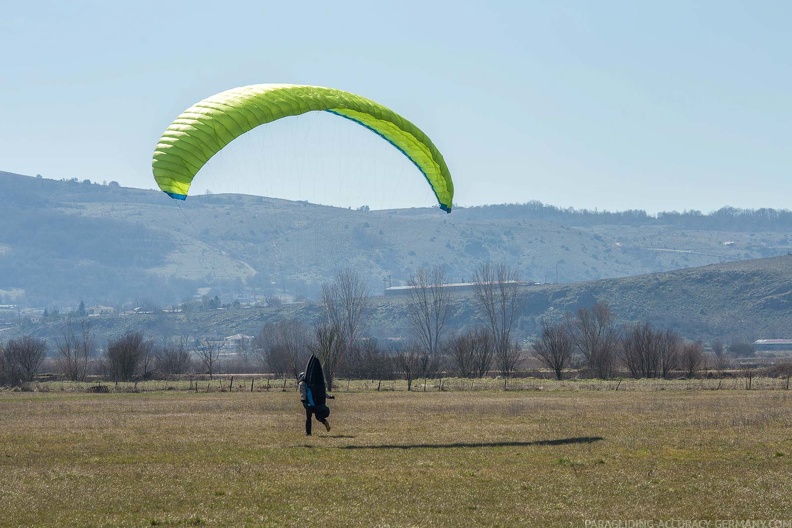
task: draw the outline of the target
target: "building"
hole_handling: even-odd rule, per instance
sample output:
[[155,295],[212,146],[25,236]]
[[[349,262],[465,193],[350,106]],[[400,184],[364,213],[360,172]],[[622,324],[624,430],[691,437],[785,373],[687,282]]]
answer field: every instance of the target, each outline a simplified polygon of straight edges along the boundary
[[90,307],[86,309],[86,314],[90,317],[97,317],[101,315],[110,315],[115,313],[115,308],[111,307],[99,305],[95,305]]
[[758,339],[752,344],[757,352],[783,352],[792,353],[792,339]]
[[254,337],[239,333],[234,335],[225,337],[223,347],[227,350],[238,350],[246,348],[250,344]]
[[[439,285],[443,289],[453,293],[474,292],[477,284],[473,282],[467,282],[465,283],[451,283]],[[384,292],[386,296],[396,296],[409,295],[410,292],[421,288],[421,286],[408,286],[394,286],[386,287]],[[537,285],[539,283],[511,280],[513,281],[505,281],[506,284],[513,284],[521,288]]]

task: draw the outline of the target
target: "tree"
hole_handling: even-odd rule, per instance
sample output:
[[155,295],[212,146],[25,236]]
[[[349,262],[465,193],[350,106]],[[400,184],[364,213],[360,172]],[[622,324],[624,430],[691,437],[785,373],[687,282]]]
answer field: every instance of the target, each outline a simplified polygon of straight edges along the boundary
[[142,377],[143,364],[149,356],[152,348],[152,343],[144,339],[142,334],[138,332],[129,332],[119,338],[108,342],[105,357],[106,367],[111,380],[128,382]]
[[485,328],[475,328],[473,342],[474,350],[474,361],[475,373],[478,378],[482,378],[488,374],[491,368],[492,360],[494,352],[491,334]]
[[311,352],[319,358],[322,364],[328,391],[332,391],[333,383],[338,368],[345,352],[345,345],[340,328],[334,324],[326,322],[315,327],[315,341],[310,346]]
[[392,377],[393,373],[393,368],[391,357],[383,352],[376,339],[370,338],[359,340],[358,344],[350,350],[344,362],[344,371],[346,375],[353,379],[359,379],[380,380]]
[[346,352],[355,344],[361,331],[361,325],[368,299],[368,291],[362,276],[350,268],[337,272],[333,282],[322,284],[322,301],[326,314],[326,322],[321,326],[325,327],[325,332],[337,332],[339,336],[333,336],[333,341],[338,340],[338,350],[333,358],[333,365],[323,362],[326,376],[331,379],[334,377],[336,370],[340,365]]
[[452,359],[462,377],[484,377],[489,371],[493,355],[490,334],[486,329],[478,327],[470,329],[462,334],[451,339],[448,345]]
[[659,348],[660,354],[660,375],[665,379],[669,378],[671,374],[678,366],[681,345],[682,341],[679,335],[670,330],[665,330],[660,335],[660,344]]
[[723,341],[717,338],[711,345],[714,356],[719,359],[724,355],[725,345]]
[[658,376],[659,369],[658,350],[658,335],[647,322],[633,324],[625,333],[622,339],[620,353],[622,360],[629,370],[632,377],[637,378],[645,377],[650,378]]
[[723,341],[717,338],[711,345],[713,353],[715,357],[714,364],[715,369],[720,372],[726,368],[726,359],[724,353],[726,347]]
[[703,362],[704,358],[704,347],[702,341],[697,341],[693,343],[685,343],[682,347],[680,359],[681,368],[685,371],[687,376],[691,378],[695,377]]
[[206,373],[208,373],[210,380],[213,379],[213,376],[217,361],[218,361],[221,347],[217,343],[207,340],[202,340],[200,344],[197,348],[197,353],[199,361],[203,364]]
[[399,349],[395,354],[397,367],[400,369],[403,376],[407,382],[407,390],[410,391],[414,379],[419,376],[422,363],[424,363],[424,358],[427,354],[420,349],[416,344],[412,344],[404,348]]
[[456,367],[460,377],[466,378],[473,377],[475,358],[474,353],[473,339],[469,332],[452,337],[447,345],[453,362]]
[[728,353],[736,357],[755,357],[756,353],[755,347],[751,343],[743,342],[735,342],[730,344],[728,348]]
[[522,358],[522,350],[520,346],[516,341],[508,342],[506,347],[494,355],[495,362],[498,369],[504,377],[504,389],[508,380],[516,371],[519,364]]
[[267,323],[253,340],[252,346],[272,374],[276,376],[285,378],[287,374],[295,378],[306,363],[309,350],[310,340],[308,329],[301,323],[295,320],[283,320],[276,323]]
[[191,357],[189,352],[183,342],[176,344],[171,343],[167,344],[158,350],[155,354],[155,368],[163,376],[168,377],[186,373],[190,370],[191,364]]
[[408,321],[415,340],[421,343],[427,353],[434,358],[437,356],[440,343],[450,307],[450,294],[445,285],[445,271],[440,266],[431,269],[421,268],[409,278],[408,300],[407,305]]
[[623,336],[621,346],[620,353],[624,362],[633,377],[637,378],[642,377],[652,378],[661,377],[665,378],[669,377],[672,371],[677,368],[681,341],[678,335],[669,330],[663,331],[655,331],[648,322],[634,324]]
[[10,383],[14,385],[19,385],[31,381],[36,375],[41,364],[46,356],[46,352],[47,346],[45,341],[31,336],[24,336],[17,340],[10,340],[2,350],[3,356],[3,365]]
[[532,349],[533,355],[548,368],[552,370],[557,380],[562,380],[563,376],[563,371],[571,364],[575,343],[570,334],[566,325],[561,323],[551,323],[543,320],[541,324],[541,328],[539,339],[533,344]]
[[215,295],[213,298],[208,295],[203,295],[201,299],[201,305],[203,310],[215,310],[221,307],[221,302],[219,296]]
[[95,341],[90,328],[90,323],[85,320],[81,320],[77,331],[75,323],[68,323],[63,330],[63,338],[56,340],[58,355],[56,362],[60,370],[68,380],[81,382],[85,380],[87,374],[89,362],[95,348]]
[[576,348],[583,356],[590,370],[598,377],[602,379],[609,379],[613,373],[615,353],[619,340],[619,335],[615,325],[615,317],[607,303],[597,302],[590,308],[580,308],[577,312],[576,317],[567,316],[567,324]]
[[476,377],[481,378],[485,376],[490,372],[494,353],[493,342],[490,332],[486,328],[478,327],[473,330],[474,364]]
[[501,373],[508,378],[515,369],[520,357],[520,352],[511,339],[512,328],[523,306],[524,296],[520,289],[518,272],[505,264],[494,264],[487,262],[477,268],[474,275],[474,293],[479,311],[489,329],[492,341],[495,360]]

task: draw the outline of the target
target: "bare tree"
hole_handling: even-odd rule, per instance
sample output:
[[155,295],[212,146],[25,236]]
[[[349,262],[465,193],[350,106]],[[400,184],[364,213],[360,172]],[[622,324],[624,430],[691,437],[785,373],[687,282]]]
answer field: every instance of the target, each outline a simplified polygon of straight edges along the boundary
[[278,341],[266,343],[265,348],[261,349],[262,362],[267,368],[270,373],[276,378],[296,377],[299,370],[297,359],[292,356],[290,348],[285,344]]
[[408,321],[415,340],[421,343],[427,353],[434,358],[438,355],[439,346],[445,326],[450,307],[450,293],[445,285],[446,277],[444,269],[438,266],[431,269],[422,268],[412,275],[408,282],[409,287],[408,291],[409,295],[407,305]]
[[661,377],[667,378],[677,366],[681,341],[678,335],[669,330],[663,331],[656,331],[647,322],[635,324],[627,331],[622,339],[620,352],[622,359],[633,377],[637,378],[642,377],[652,378]]
[[356,379],[382,380],[392,377],[393,373],[393,368],[391,357],[383,352],[376,339],[370,338],[359,340],[358,344],[350,350],[344,362],[344,373],[351,378]]
[[682,342],[679,335],[670,330],[665,330],[660,335],[659,359],[660,369],[660,375],[664,378],[669,378],[673,370],[678,367],[680,351]]
[[474,365],[476,377],[481,378],[487,375],[491,369],[493,354],[494,354],[492,337],[489,331],[484,328],[478,327],[473,330],[473,335],[472,344],[474,348]]
[[359,273],[351,269],[346,269],[337,273],[333,281],[322,285],[322,302],[326,311],[327,323],[323,326],[335,328],[334,332],[339,332],[340,348],[338,357],[334,359],[335,363],[334,368],[338,367],[343,360],[344,355],[356,342],[361,331],[361,324],[368,300],[368,290],[364,280]]
[[647,322],[633,324],[624,334],[621,345],[620,354],[623,361],[629,370],[632,377],[637,378],[645,377],[650,378],[658,376],[659,368],[659,336]]
[[682,347],[680,359],[681,368],[684,370],[689,378],[694,378],[704,362],[704,347],[702,341],[697,341],[692,343],[685,343]]
[[376,348],[376,344],[372,345],[370,339],[362,339],[346,353],[343,364],[339,368],[337,375],[342,376],[348,379],[374,379],[369,376],[370,368],[369,359],[371,356],[370,348]]
[[496,363],[504,376],[508,377],[513,371],[520,357],[520,352],[511,339],[512,328],[523,307],[524,297],[520,289],[518,272],[505,264],[494,264],[487,262],[477,268],[474,277],[474,286],[475,298],[480,312],[490,331]]
[[462,334],[452,337],[448,343],[448,348],[453,362],[456,367],[460,377],[468,378],[474,376],[476,359],[475,355],[474,338],[471,330]]
[[255,372],[255,369],[251,363],[251,354],[252,350],[251,343],[252,339],[245,337],[236,344],[236,356],[233,362],[236,372],[245,373]]
[[419,377],[422,363],[424,363],[426,354],[417,345],[413,344],[397,351],[395,356],[396,360],[397,368],[401,370],[402,375],[407,382],[407,390],[410,392],[413,380]]
[[715,357],[714,362],[714,367],[719,373],[725,369],[727,365],[727,361],[724,353],[725,349],[725,345],[723,341],[717,338],[711,345],[713,353]]
[[736,357],[755,357],[756,353],[756,349],[752,343],[736,341],[728,346],[728,353]]
[[475,361],[474,365],[476,369],[475,373],[477,378],[482,378],[487,375],[492,367],[492,356],[494,352],[492,344],[492,337],[486,328],[475,328],[473,342],[475,349]]
[[149,355],[152,348],[152,343],[144,339],[142,334],[138,332],[130,332],[117,339],[108,342],[105,357],[106,367],[111,380],[116,381],[132,381],[141,377],[143,363]]
[[4,368],[6,370],[9,381],[14,385],[20,385],[33,379],[37,373],[46,355],[47,346],[45,341],[31,336],[24,336],[17,340],[9,340],[2,351]]
[[308,358],[310,341],[309,330],[306,326],[295,320],[283,320],[276,323],[267,323],[253,340],[253,348],[271,373],[278,377],[290,376],[296,378],[299,372],[304,366]]
[[452,338],[448,344],[451,358],[461,377],[483,377],[489,372],[493,356],[492,341],[488,330],[481,327],[473,327],[463,333]]
[[202,340],[197,349],[197,355],[199,360],[204,367],[205,372],[209,374],[209,380],[213,379],[213,375],[219,358],[221,348],[219,344],[208,340]]
[[567,316],[567,323],[570,334],[574,340],[576,349],[582,354],[590,370],[599,378],[606,379],[612,377],[615,360],[615,354],[619,341],[619,335],[615,325],[615,317],[607,303],[597,301],[591,309],[581,308],[577,311],[576,317]]
[[188,373],[191,366],[191,357],[189,352],[183,342],[177,344],[171,343],[167,344],[158,350],[155,356],[155,366],[157,371],[162,375],[167,377]]
[[568,330],[567,325],[560,323],[552,323],[542,320],[539,338],[533,345],[532,350],[534,356],[542,363],[553,371],[557,380],[562,380],[563,376],[563,372],[570,364],[572,360],[575,344]]
[[95,341],[88,321],[82,320],[78,332],[74,323],[69,323],[64,327],[62,340],[55,340],[58,351],[57,365],[66,378],[72,381],[84,381],[86,377],[90,358],[95,347]]
[[522,349],[519,343],[513,340],[512,342],[508,343],[505,349],[494,355],[495,362],[498,369],[504,377],[504,388],[505,388],[508,380],[516,371],[519,364],[522,359]]
[[723,341],[717,338],[711,345],[714,355],[719,358],[724,354],[725,349],[725,345]]
[[328,391],[332,391],[333,384],[335,376],[345,352],[345,344],[343,340],[341,330],[335,325],[328,323],[319,324],[315,329],[315,340],[309,347],[311,352],[319,358],[322,364]]

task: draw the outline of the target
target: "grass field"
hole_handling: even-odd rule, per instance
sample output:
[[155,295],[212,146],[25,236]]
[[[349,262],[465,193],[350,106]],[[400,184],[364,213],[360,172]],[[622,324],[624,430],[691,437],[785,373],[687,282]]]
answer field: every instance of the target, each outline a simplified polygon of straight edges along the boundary
[[671,390],[562,390],[406,392],[339,391],[332,407],[330,434],[316,425],[312,437],[303,436],[304,415],[295,392],[216,392],[160,391],[100,394],[77,392],[0,392],[0,526],[212,526],[439,527],[593,526],[593,520],[792,520],[792,392],[785,390],[683,390],[670,384]]

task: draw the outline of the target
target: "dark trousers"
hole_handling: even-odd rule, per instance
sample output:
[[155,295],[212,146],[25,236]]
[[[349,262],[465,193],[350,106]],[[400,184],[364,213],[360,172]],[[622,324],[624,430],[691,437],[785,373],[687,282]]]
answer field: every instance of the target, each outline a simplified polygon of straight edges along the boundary
[[[309,405],[305,402],[302,402],[306,412],[306,417],[305,428],[306,434],[311,434],[312,430],[312,418],[315,412],[315,408]],[[320,418],[320,416],[317,412],[317,420],[323,423],[327,422],[325,418]]]

